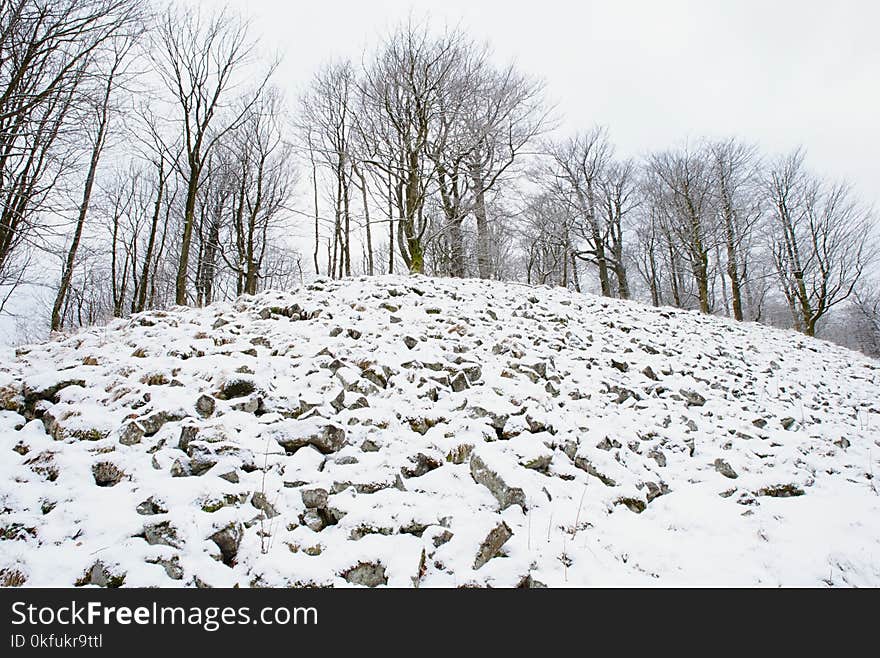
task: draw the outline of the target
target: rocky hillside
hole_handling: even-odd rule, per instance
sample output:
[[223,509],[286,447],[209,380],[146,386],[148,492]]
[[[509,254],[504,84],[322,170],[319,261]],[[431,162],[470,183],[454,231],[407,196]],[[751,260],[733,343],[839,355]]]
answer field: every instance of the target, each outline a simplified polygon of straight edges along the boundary
[[19,351],[0,365],[0,577],[6,585],[61,586],[372,586],[815,585],[880,585],[880,364],[864,356],[790,332],[550,289],[489,282],[387,277],[314,283],[291,293],[268,292],[227,305],[149,313]]

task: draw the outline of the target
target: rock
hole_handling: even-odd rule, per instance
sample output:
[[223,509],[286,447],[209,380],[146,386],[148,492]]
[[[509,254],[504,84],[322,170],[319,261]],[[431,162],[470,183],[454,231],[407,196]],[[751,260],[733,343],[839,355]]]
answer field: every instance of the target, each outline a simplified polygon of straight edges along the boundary
[[418,340],[410,336],[407,336],[403,338],[404,343],[408,349],[412,349],[418,344]]
[[308,509],[300,518],[301,523],[315,532],[320,532],[327,524],[325,521],[325,516],[320,513],[318,509]]
[[542,421],[538,420],[527,414],[525,420],[530,433],[537,434],[535,433],[547,432],[554,433],[553,428]]
[[610,362],[611,366],[616,369],[625,374],[629,369],[629,364],[625,362],[619,361],[612,359]]
[[656,483],[649,481],[645,483],[647,490],[646,498],[648,503],[652,502],[655,498],[669,493],[670,489],[664,482]]
[[254,507],[262,511],[266,516],[266,518],[272,518],[279,515],[279,513],[273,505],[268,500],[264,492],[255,492],[252,496],[251,503]]
[[139,504],[136,509],[137,513],[141,515],[154,515],[166,513],[168,510],[152,496]]
[[378,452],[380,448],[378,444],[373,441],[369,439],[365,439],[361,445],[361,451],[366,452]]
[[656,381],[660,380],[659,379],[650,366],[646,366],[642,371],[642,374],[649,379]]
[[181,411],[173,411],[159,410],[137,420],[143,431],[145,436],[149,437],[155,435],[166,423],[180,421],[186,417],[185,413]]
[[443,462],[436,458],[422,453],[418,453],[415,458],[409,458],[415,464],[410,467],[404,467],[400,470],[403,477],[409,478],[420,477],[433,470],[442,466]]
[[616,482],[610,477],[600,472],[587,458],[580,456],[575,456],[574,465],[578,468],[597,478],[607,486],[612,487],[616,486]]
[[211,416],[214,413],[216,404],[214,398],[208,395],[201,395],[196,402],[196,410],[198,414],[204,418]]
[[61,441],[71,438],[77,440],[96,441],[106,438],[109,433],[108,430],[95,427],[65,427],[65,421],[69,419],[81,419],[78,413],[72,410],[69,405],[61,409],[57,406],[45,411],[41,417],[46,431],[54,440]]
[[180,541],[175,528],[167,521],[145,526],[143,530],[143,535],[148,544],[153,545],[165,545],[180,549]]
[[541,472],[546,472],[552,461],[553,454],[551,453],[534,456],[520,460],[519,462],[524,468]]
[[780,423],[785,430],[789,430],[795,425],[796,421],[793,417],[787,417],[780,420]]
[[460,372],[451,380],[450,385],[454,392],[460,392],[465,390],[469,388],[469,382],[466,375],[462,372]]
[[544,583],[535,579],[529,574],[522,578],[516,587],[519,588],[547,588],[547,585]]
[[764,419],[762,418],[758,418],[754,420],[753,419],[752,423],[755,427],[762,428],[766,427],[767,423],[768,422]]
[[228,400],[249,395],[255,391],[255,385],[250,379],[233,379],[224,383],[220,390],[218,397],[224,400]]
[[659,467],[666,467],[667,461],[665,454],[660,449],[655,447],[648,451],[646,454],[647,457],[655,460],[655,461]]
[[58,478],[59,472],[54,460],[55,453],[47,450],[40,453],[28,459],[24,462],[33,472],[50,482],[54,482]]
[[89,585],[93,585],[105,588],[118,588],[122,586],[125,580],[126,574],[121,574],[115,573],[101,561],[97,561],[75,584],[78,587]]
[[144,429],[135,421],[131,421],[126,424],[120,434],[119,443],[126,445],[134,445],[141,442],[141,441],[145,435]]
[[470,383],[473,384],[477,382],[481,379],[482,375],[482,371],[479,365],[474,364],[463,368],[462,371],[465,375]]
[[344,388],[339,391],[337,396],[330,401],[330,404],[336,413],[340,413],[345,407],[345,397],[346,389]]
[[492,470],[478,455],[472,454],[470,460],[470,471],[474,481],[486,487],[500,503],[500,511],[512,505],[520,505],[525,511],[526,507],[525,494],[521,488],[508,486],[499,474]]
[[714,461],[714,466],[716,471],[725,477],[732,479],[736,479],[738,476],[737,472],[732,468],[730,464],[723,460],[719,458]]
[[198,426],[187,425],[181,428],[180,435],[178,441],[178,449],[188,453],[190,452],[189,447],[192,442],[197,439],[200,429]]
[[502,546],[513,536],[513,533],[506,523],[503,521],[491,530],[481,544],[475,558],[473,567],[476,571],[483,566],[490,560],[497,555]]
[[23,393],[25,405],[32,408],[38,401],[43,400],[54,403],[58,403],[58,392],[70,386],[76,386],[85,387],[86,383],[84,379],[63,379],[50,385],[34,388],[25,385],[23,388]]
[[833,443],[844,450],[848,448],[851,444],[849,440],[844,437],[842,437]]
[[453,533],[448,530],[444,529],[432,538],[432,542],[435,548],[438,548],[443,545],[449,542],[453,538]]
[[388,380],[384,373],[378,371],[373,365],[362,370],[361,376],[374,384],[381,389],[387,388]]
[[469,459],[474,446],[471,444],[460,444],[448,452],[445,457],[446,461],[455,464],[461,464]]
[[220,550],[223,563],[229,566],[234,566],[235,561],[244,530],[241,524],[236,522],[228,525],[212,534],[209,539],[215,543]]
[[776,497],[781,498],[794,497],[804,495],[804,490],[793,484],[779,484],[762,488],[755,492],[755,495],[760,496]]
[[231,406],[233,410],[239,411],[252,414],[258,413],[262,407],[263,401],[261,396],[252,396],[234,403]]
[[610,451],[614,448],[622,448],[621,444],[616,440],[612,440],[606,436],[600,442],[596,444],[596,448],[606,451]]
[[[197,476],[201,476],[215,466],[217,462],[218,456],[213,453],[210,448],[201,444],[191,444],[189,452],[193,455],[188,464],[188,468],[191,475]],[[226,453],[232,455],[237,454],[238,448],[232,448]]]
[[626,497],[616,499],[615,504],[627,506],[626,507],[631,511],[638,514],[644,511],[647,507],[646,502],[638,498]]
[[680,389],[679,392],[681,396],[685,399],[687,406],[703,406],[707,400],[702,395],[692,390]]
[[176,580],[182,580],[184,573],[183,569],[180,565],[178,556],[175,556],[170,559],[165,559],[159,558],[146,560],[149,563],[162,566],[169,578]]
[[359,562],[356,566],[349,569],[341,574],[346,581],[352,584],[367,587],[375,587],[388,584],[384,566],[379,562]]
[[301,496],[303,504],[308,508],[314,509],[317,508],[324,508],[327,506],[328,498],[328,490],[321,488],[316,488],[314,489],[306,489],[301,491]]
[[330,424],[324,427],[320,434],[316,434],[308,437],[298,437],[294,438],[282,437],[277,439],[279,444],[283,447],[288,454],[293,454],[299,449],[308,445],[311,445],[324,454],[328,454],[336,452],[346,446],[347,442],[344,429],[338,426]]
[[189,464],[180,459],[176,459],[172,465],[170,472],[171,477],[187,477],[193,475],[192,471]]
[[114,464],[106,461],[102,461],[93,465],[92,472],[94,480],[97,485],[102,487],[115,486],[125,477],[125,473]]

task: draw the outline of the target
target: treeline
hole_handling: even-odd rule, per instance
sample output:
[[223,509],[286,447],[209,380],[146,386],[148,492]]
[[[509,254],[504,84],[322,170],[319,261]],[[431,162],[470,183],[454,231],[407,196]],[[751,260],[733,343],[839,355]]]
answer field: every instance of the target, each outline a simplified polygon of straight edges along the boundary
[[272,287],[290,287],[310,277],[413,272],[441,276],[492,278],[560,286],[792,327],[880,354],[880,299],[876,287],[876,216],[846,184],[820,178],[805,165],[802,151],[771,157],[741,139],[701,140],[636,159],[619,158],[605,128],[592,128],[558,139],[558,113],[547,103],[543,81],[499,62],[490,48],[457,29],[438,30],[412,19],[391,32],[360,60],[323,65],[297,97],[286,101],[278,85],[277,59],[258,49],[248,23],[228,11],[207,14],[172,6],[155,12],[144,0],[0,0],[0,192],[4,198],[0,229],[0,305],[39,271],[51,273],[50,328],[73,327],[172,304],[202,305]]
[[48,321],[52,329],[79,326],[171,304],[206,304],[267,286],[288,286],[300,277],[298,253],[286,244],[290,203],[296,183],[293,149],[285,135],[288,120],[281,92],[271,83],[276,64],[257,49],[247,23],[227,11],[207,15],[173,6],[156,14],[144,0],[0,0],[0,193],[4,199],[0,229],[0,283],[6,304],[17,286],[57,267]]

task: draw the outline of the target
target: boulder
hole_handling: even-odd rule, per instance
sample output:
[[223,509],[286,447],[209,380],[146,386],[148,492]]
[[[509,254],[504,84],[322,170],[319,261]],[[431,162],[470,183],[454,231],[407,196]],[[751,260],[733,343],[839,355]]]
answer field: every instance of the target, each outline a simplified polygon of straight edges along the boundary
[[490,531],[479,547],[477,554],[475,558],[473,567],[476,571],[483,566],[490,560],[497,555],[502,546],[513,536],[513,532],[506,523],[502,521]]
[[102,487],[115,486],[125,477],[125,473],[112,462],[102,461],[93,465],[92,472],[94,480],[97,485]]
[[215,543],[220,550],[223,563],[229,566],[234,566],[238,551],[243,535],[244,530],[242,525],[236,522],[228,525],[212,534],[209,539]]
[[379,562],[361,562],[341,574],[346,581],[352,584],[367,587],[376,587],[380,585],[386,585],[388,581],[386,576],[385,567]]
[[729,463],[722,459],[719,458],[714,461],[714,466],[715,470],[726,478],[735,479],[739,476],[737,473],[732,467]]
[[480,456],[472,454],[470,460],[470,471],[474,481],[486,487],[499,502],[501,511],[512,505],[519,505],[526,510],[525,494],[521,488],[509,486],[500,474],[490,468]]

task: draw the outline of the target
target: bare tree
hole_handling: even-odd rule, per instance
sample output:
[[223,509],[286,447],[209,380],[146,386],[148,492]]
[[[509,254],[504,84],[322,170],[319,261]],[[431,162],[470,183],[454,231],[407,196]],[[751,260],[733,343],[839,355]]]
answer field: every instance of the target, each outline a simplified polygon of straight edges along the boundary
[[63,305],[73,274],[78,249],[82,238],[98,168],[108,138],[113,110],[111,100],[117,90],[119,78],[125,74],[125,66],[140,29],[127,33],[121,32],[113,39],[106,57],[105,70],[92,72],[98,83],[93,95],[85,99],[92,119],[92,133],[88,136],[90,152],[80,201],[73,233],[62,268],[61,277],[51,312],[50,325],[51,330],[56,331],[61,327]]
[[441,99],[457,68],[463,36],[458,32],[448,31],[434,38],[425,26],[410,21],[387,38],[375,60],[365,71],[361,91],[364,111],[361,123],[363,132],[369,136],[374,156],[364,163],[368,166],[378,169],[387,176],[390,202],[397,214],[397,247],[406,266],[412,273],[423,273],[425,269],[425,240],[431,219],[425,213],[425,204],[434,176],[434,165],[429,156],[432,131],[442,107]]
[[241,127],[235,132],[230,146],[232,187],[230,240],[234,248],[229,252],[221,250],[220,255],[236,276],[236,293],[256,294],[263,272],[264,263],[272,232],[278,229],[281,214],[290,198],[295,181],[290,145],[283,140],[281,132],[281,96],[276,88],[267,88],[267,92],[252,109]]
[[576,257],[595,265],[597,269],[601,293],[606,296],[612,296],[610,273],[612,268],[611,259],[607,243],[608,231],[599,213],[601,182],[612,157],[612,148],[605,128],[598,127],[561,142],[548,144],[545,148],[549,157],[549,162],[543,173],[545,187],[557,196],[558,200],[568,206],[570,212],[576,220],[574,226],[582,242],[574,247]]
[[207,17],[193,10],[170,9],[163,17],[158,28],[154,56],[157,68],[168,90],[174,97],[184,146],[180,172],[186,182],[183,222],[175,295],[177,305],[185,305],[188,301],[187,290],[190,250],[195,219],[196,205],[202,171],[212,151],[224,136],[239,125],[258,98],[276,65],[270,64],[267,71],[257,77],[258,83],[245,102],[230,108],[230,97],[239,82],[240,77],[253,62],[255,54],[255,44],[248,36],[248,24],[224,10]]
[[710,313],[712,309],[710,297],[710,256],[716,244],[717,234],[712,209],[712,177],[711,168],[699,151],[686,146],[680,149],[669,151],[652,156],[649,164],[660,185],[659,208],[667,235],[670,250],[688,263],[696,288],[700,312]]
[[771,238],[775,265],[781,288],[788,302],[796,328],[810,336],[815,334],[817,323],[831,308],[849,298],[868,266],[876,258],[876,250],[871,231],[873,220],[871,212],[856,202],[848,186],[841,184],[824,184],[804,170],[804,153],[799,150],[774,162],[768,173],[766,184],[772,209]]
[[[336,64],[326,65],[315,74],[308,91],[301,99],[298,126],[308,145],[311,159],[318,158],[318,162],[324,170],[330,172],[334,213],[333,220],[329,275],[334,276],[351,275],[351,192],[354,160],[353,149],[355,73],[350,61]],[[318,224],[318,213],[316,209],[315,213],[316,221],[315,233],[316,249],[320,239]],[[313,182],[317,200],[317,170]]]
[[68,170],[76,154],[68,141],[68,132],[76,132],[77,89],[90,72],[96,51],[131,20],[141,3],[133,0],[0,0],[0,196],[2,203],[0,214],[0,285],[8,288],[0,302],[0,308],[23,277],[31,252],[46,237],[47,227],[36,218],[52,203],[55,189]]
[[743,289],[750,271],[750,254],[748,248],[753,228],[761,216],[761,207],[756,197],[757,177],[756,148],[731,139],[706,144],[707,153],[711,162],[715,202],[726,258],[726,274],[730,289],[730,298],[733,318],[743,321]]
[[618,162],[610,162],[599,182],[599,213],[602,217],[605,236],[604,240],[607,244],[606,259],[616,278],[618,298],[628,299],[631,295],[624,250],[624,236],[627,228],[625,224],[627,218],[639,203],[637,172],[634,161],[629,160]]

